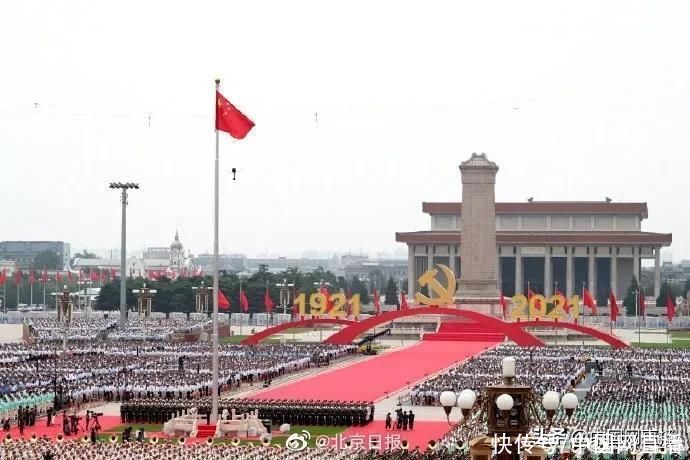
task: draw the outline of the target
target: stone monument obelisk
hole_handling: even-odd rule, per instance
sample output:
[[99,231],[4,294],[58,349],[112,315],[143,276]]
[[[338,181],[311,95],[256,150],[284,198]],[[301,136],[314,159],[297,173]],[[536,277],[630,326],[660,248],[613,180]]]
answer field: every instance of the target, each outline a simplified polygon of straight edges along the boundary
[[485,153],[473,153],[469,160],[462,162],[460,166],[462,187],[460,260],[461,266],[461,274],[455,299],[455,303],[469,308],[486,310],[494,315],[496,306],[500,305],[498,283],[498,259],[496,237],[495,208],[495,178],[499,167],[493,162],[489,161]]

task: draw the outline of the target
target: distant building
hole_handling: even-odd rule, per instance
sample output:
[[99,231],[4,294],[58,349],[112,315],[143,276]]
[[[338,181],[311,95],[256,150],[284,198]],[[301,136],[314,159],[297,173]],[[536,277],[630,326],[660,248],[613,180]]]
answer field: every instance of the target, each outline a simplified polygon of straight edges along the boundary
[[295,266],[302,272],[309,272],[321,267],[325,270],[335,271],[338,264],[338,259],[321,259],[299,258],[293,258],[280,257],[276,258],[263,258],[247,259],[248,270],[254,272],[258,270],[261,265],[267,265],[269,272],[279,272]]
[[397,282],[406,281],[408,274],[408,263],[407,259],[380,259],[374,260],[370,259],[366,256],[344,256],[341,258],[342,266],[336,271],[336,275],[351,279],[354,275],[363,280],[368,279],[373,272],[380,272],[380,277],[385,279],[392,278]]
[[0,244],[0,259],[12,261],[16,263],[20,269],[24,270],[29,268],[38,254],[46,250],[55,252],[58,257],[61,261],[61,265],[57,268],[63,269],[69,266],[71,256],[70,249],[70,244],[60,241],[2,241]]
[[[127,275],[132,277],[143,276],[159,277],[164,276],[174,278],[181,274],[185,275],[192,274],[196,268],[192,255],[185,255],[183,246],[179,239],[179,235],[176,231],[174,240],[169,247],[150,247],[145,250],[142,258],[134,257],[128,258],[126,264]],[[79,258],[74,260],[73,269],[87,271],[92,268],[120,271],[120,258],[105,258],[87,259]]]
[[[245,255],[239,254],[219,254],[219,269],[238,273],[247,271],[247,259]],[[194,264],[203,270],[203,272],[208,274],[213,273],[213,254],[200,254],[194,258]]]

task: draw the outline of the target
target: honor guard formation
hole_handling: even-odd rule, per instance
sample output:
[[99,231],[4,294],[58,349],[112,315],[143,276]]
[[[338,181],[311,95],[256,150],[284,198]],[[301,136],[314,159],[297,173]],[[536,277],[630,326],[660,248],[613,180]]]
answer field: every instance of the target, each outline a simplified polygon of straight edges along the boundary
[[[262,400],[221,398],[219,402],[220,411],[227,410],[230,414],[234,409],[237,414],[243,414],[258,410],[259,419],[268,419],[275,425],[286,423],[293,425],[350,426],[362,426],[374,420],[374,406],[372,402],[318,401],[270,400]],[[193,408],[197,408],[197,413],[205,415],[210,419],[211,403],[210,398],[204,398],[196,401],[175,401],[162,399],[136,400],[124,402],[121,406],[121,419],[123,423],[162,423],[167,421],[171,418],[183,415]]]

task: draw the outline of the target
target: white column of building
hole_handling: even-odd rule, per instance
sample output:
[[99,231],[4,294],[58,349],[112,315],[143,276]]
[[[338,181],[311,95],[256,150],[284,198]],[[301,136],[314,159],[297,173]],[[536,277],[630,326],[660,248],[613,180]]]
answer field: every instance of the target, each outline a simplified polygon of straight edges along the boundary
[[633,274],[638,283],[640,282],[640,258],[639,247],[633,247]]
[[661,269],[660,260],[660,247],[654,247],[654,264],[655,262],[654,269],[654,296],[657,297],[660,295],[661,281],[661,276],[660,267]]
[[[408,243],[408,294],[414,295],[417,276],[415,272],[415,264],[414,245]],[[379,292],[385,287],[381,286],[377,288]]]
[[[427,270],[432,270],[430,269],[434,268],[433,261],[434,246],[429,244],[428,248],[427,257]],[[436,296],[435,292],[429,288],[429,292],[428,296],[432,298]],[[420,276],[422,275],[420,272]]]
[[617,279],[618,275],[617,262],[616,248],[614,247],[611,255],[610,268],[610,282],[611,286],[610,287],[616,297],[619,297],[619,293],[617,289]]
[[515,293],[518,294],[522,293],[523,286],[522,261],[522,257],[520,253],[520,249],[518,246],[516,253],[515,277]]
[[455,245],[450,244],[452,245],[449,245],[449,266],[450,270],[455,274],[456,280],[458,278],[456,270],[456,256]]
[[574,261],[572,252],[572,248],[569,248],[568,254],[566,256],[566,294],[569,298],[573,295],[574,275]]
[[594,246],[589,247],[588,272],[588,283],[587,288],[593,297],[596,299],[596,274],[595,267],[596,259],[594,253]]
[[552,263],[550,251],[549,247],[545,247],[544,270],[544,296],[548,298],[552,295],[553,282],[552,279]]

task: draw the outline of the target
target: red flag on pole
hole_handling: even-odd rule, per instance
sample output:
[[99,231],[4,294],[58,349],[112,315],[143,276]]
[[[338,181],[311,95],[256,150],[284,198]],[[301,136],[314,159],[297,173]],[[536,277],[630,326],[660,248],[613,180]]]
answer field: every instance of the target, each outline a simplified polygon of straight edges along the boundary
[[100,283],[102,284],[106,282],[106,272],[103,270],[101,270],[100,275]]
[[244,115],[219,92],[217,90],[216,95],[217,100],[216,107],[216,129],[222,131],[229,133],[234,139],[243,139],[256,124]]
[[115,269],[111,268],[110,271],[110,276],[111,280],[116,278],[117,277]]
[[7,278],[6,268],[3,268],[2,274],[1,272],[0,275],[0,285],[3,286],[5,285]]
[[91,268],[90,271],[90,281],[95,282],[99,281],[100,278],[97,271],[93,268]]
[[403,291],[401,291],[401,296],[400,309],[403,310],[407,309],[409,308],[407,300],[406,293]]
[[41,276],[40,280],[41,284],[46,284],[48,280],[48,276],[47,269],[44,268],[44,271]]
[[642,316],[646,316],[646,312],[645,297],[644,292],[642,287],[640,287],[640,290],[638,295],[639,297],[638,299],[639,311]]
[[33,269],[31,268],[29,272],[29,282],[30,284],[34,284],[36,280],[35,275],[35,273]]
[[614,291],[610,291],[609,299],[610,313],[610,319],[613,324],[616,320],[619,314],[619,309],[618,307],[616,298],[613,292]]
[[67,274],[68,272],[68,279],[69,283],[72,283],[73,281],[73,277],[72,273],[68,268]]
[[502,309],[504,320],[506,317],[508,306],[507,301],[504,296],[502,290],[500,292],[500,302]]
[[23,276],[23,274],[20,269],[17,269],[14,273],[14,281],[16,285],[18,285],[22,282]]
[[266,287],[264,302],[264,303],[267,313],[271,313],[273,309],[274,305],[269,293],[269,289],[270,288]]
[[62,275],[61,271],[57,271],[56,274],[56,281],[58,282],[62,282]]
[[380,297],[376,287],[374,287],[373,298],[373,304],[375,308],[375,314],[379,314],[381,313],[380,308]]
[[227,310],[230,308],[230,303],[229,301],[223,293],[219,288],[218,293],[218,306],[220,309]]
[[596,303],[589,291],[585,288],[583,291],[583,305],[589,308],[590,308],[592,316],[597,314],[597,310]]
[[667,287],[667,288],[666,311],[668,319],[669,324],[670,324],[675,316],[676,313],[675,308],[675,301],[671,298],[670,287]]
[[330,294],[327,288],[326,287],[322,287],[321,289],[320,287],[320,293],[324,295],[326,300],[325,313],[328,314],[332,310],[334,306],[334,302],[331,299]]
[[247,313],[249,309],[249,305],[248,300],[243,290],[241,288],[240,291],[240,304],[244,313]]

